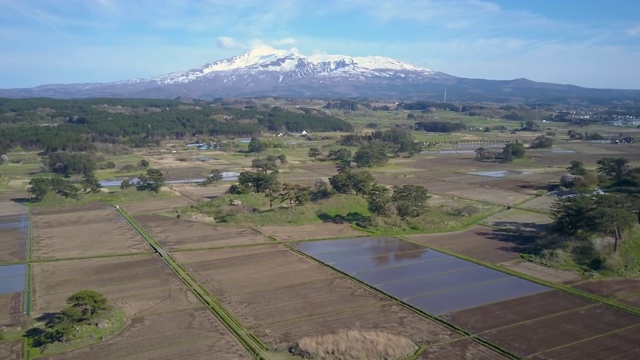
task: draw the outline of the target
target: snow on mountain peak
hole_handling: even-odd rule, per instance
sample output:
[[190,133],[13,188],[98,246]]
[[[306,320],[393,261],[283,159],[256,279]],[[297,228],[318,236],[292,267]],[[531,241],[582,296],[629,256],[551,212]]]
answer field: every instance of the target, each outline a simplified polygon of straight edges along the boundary
[[378,56],[356,57],[341,55],[320,55],[304,56],[292,50],[281,50],[262,44],[242,54],[226,59],[213,62],[187,72],[178,72],[152,79],[162,83],[188,82],[203,76],[232,71],[254,73],[267,71],[283,73],[279,79],[322,75],[327,76],[342,76],[351,74],[381,76],[391,76],[397,72],[417,72],[427,75],[435,73],[433,70],[399,61],[394,59]]

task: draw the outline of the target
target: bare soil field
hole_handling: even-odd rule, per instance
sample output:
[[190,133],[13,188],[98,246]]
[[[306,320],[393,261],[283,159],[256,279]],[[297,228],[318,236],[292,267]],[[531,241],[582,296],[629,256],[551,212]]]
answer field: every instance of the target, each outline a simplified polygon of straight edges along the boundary
[[522,204],[518,205],[519,208],[528,209],[532,210],[537,211],[549,212],[551,205],[559,198],[551,196],[541,196],[530,200]]
[[452,196],[504,205],[511,205],[525,200],[531,196],[518,192],[498,189],[486,186],[479,186],[467,184],[461,187],[461,184],[444,181],[430,177],[423,177],[410,175],[400,176],[380,175],[376,177],[380,183],[388,185],[397,185],[412,184],[425,186],[430,192],[443,194],[447,194]]
[[105,342],[58,356],[50,357],[52,359],[111,359],[132,358],[145,360],[166,359],[249,359],[253,358],[235,339],[213,314],[203,308],[199,310],[184,310],[140,318],[133,319],[131,324],[118,336]]
[[33,240],[33,257],[37,259],[67,258],[83,256],[83,257],[144,252],[151,252],[150,248],[117,212],[114,208],[103,205],[92,205],[67,208],[55,210],[50,209],[34,211],[32,218]]
[[521,260],[516,260],[509,262],[501,263],[500,265],[523,274],[535,277],[550,282],[564,284],[574,283],[583,279],[582,277],[574,271],[556,269]]
[[27,234],[19,228],[8,228],[4,229],[0,228],[0,263],[5,262],[14,262],[21,261],[25,259],[26,240]]
[[470,331],[479,333],[507,327],[511,325],[577,309],[595,306],[595,302],[577,297],[560,291],[548,291],[542,293],[477,307],[453,313],[445,316],[446,319],[459,326]]
[[23,310],[22,305],[23,301],[23,292],[16,292],[10,293],[0,294],[0,327],[6,326],[17,325],[21,322],[23,314]]
[[486,225],[501,228],[526,231],[531,232],[541,231],[547,228],[547,225],[553,221],[548,215],[534,212],[517,209],[511,209],[506,211],[500,212],[488,218],[484,219],[481,223]]
[[258,228],[263,234],[274,237],[280,240],[287,241],[295,241],[308,239],[331,238],[347,238],[365,235],[364,233],[352,229],[349,224],[342,224],[325,223],[320,224],[297,226],[264,226]]
[[[230,187],[230,183],[225,183],[220,185],[204,187],[195,185],[187,184],[181,184],[171,185],[171,188],[176,191],[191,199],[198,201],[209,199],[220,196],[226,193]],[[191,205],[189,204],[183,204],[186,205]]]
[[27,208],[24,206],[12,201],[9,199],[0,200],[0,217],[5,216],[18,215],[27,213]]
[[604,297],[611,298],[635,307],[640,308],[640,278],[629,278],[625,279],[608,279],[584,282],[583,283],[574,285],[575,288],[599,295]]
[[120,205],[124,210],[131,214],[138,214],[151,213],[170,210],[174,208],[192,205],[196,202],[184,196],[176,196],[164,199],[156,199],[140,201]]
[[33,265],[34,301],[33,305],[35,314],[51,311],[56,311],[65,306],[65,299],[74,292],[83,289],[92,289],[103,293],[113,304],[122,308],[131,316],[161,313],[165,311],[192,308],[200,303],[183,285],[165,265],[162,261],[153,255],[135,255],[130,256],[80,260],[72,260],[56,262],[38,263]]
[[551,359],[572,360],[580,360],[584,359],[597,360],[606,360],[610,359],[623,360],[635,360],[640,358],[640,348],[638,345],[640,342],[640,327],[636,327],[601,336],[571,345],[539,354],[532,357],[530,359],[543,360]]
[[[636,330],[640,330],[640,317],[605,305],[597,305],[578,309],[517,324],[485,333],[482,336],[496,344],[504,347],[521,356],[527,356],[583,341],[633,326]],[[615,337],[612,341],[619,345],[623,350],[626,345],[621,338]],[[580,349],[575,349],[585,358],[590,358],[589,354]],[[618,358],[614,352],[610,354],[611,358]]]
[[507,359],[507,357],[471,340],[465,339],[438,346],[428,348],[421,353],[417,359],[433,360],[448,359],[465,359],[482,360]]
[[19,360],[23,359],[22,355],[23,345],[23,341],[17,340],[19,341],[3,342],[0,343],[0,359],[7,360]]
[[93,289],[104,294],[112,304],[123,309],[132,322],[122,334],[106,342],[56,357],[68,359],[131,357],[138,359],[176,359],[188,354],[188,358],[211,358],[211,354],[222,354],[226,358],[249,358],[244,349],[213,315],[196,298],[159,258],[151,255],[128,256],[83,260],[72,260],[33,264],[34,286],[34,315],[58,310],[65,306],[65,298],[79,289]]
[[267,245],[240,248],[182,252],[175,255],[204,287],[210,290],[240,321],[274,349],[285,351],[287,346],[306,336],[331,334],[341,330],[378,330],[406,337],[418,342],[435,343],[458,337],[455,333],[405,308],[390,302],[385,298],[343,277],[324,266],[304,257],[298,255],[281,245]]
[[478,259],[495,263],[499,263],[519,259],[519,254],[528,248],[530,240],[513,233],[500,230],[496,230],[482,226],[475,226],[466,230],[454,232],[437,234],[424,234],[405,236],[410,240],[440,248]]
[[141,224],[155,239],[168,249],[179,249],[221,247],[240,245],[254,244],[268,241],[269,240],[253,229],[242,227],[232,227],[209,224],[193,221],[177,219],[159,215],[140,215],[135,217],[135,220]]

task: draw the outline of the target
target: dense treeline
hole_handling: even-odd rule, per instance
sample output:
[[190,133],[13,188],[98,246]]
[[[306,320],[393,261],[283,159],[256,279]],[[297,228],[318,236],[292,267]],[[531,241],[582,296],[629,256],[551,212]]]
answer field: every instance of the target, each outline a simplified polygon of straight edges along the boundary
[[427,121],[423,122],[421,121],[415,123],[415,130],[423,130],[428,132],[449,133],[459,131],[466,129],[465,123],[439,122],[441,121]]
[[197,135],[220,136],[252,136],[264,130],[273,131],[353,131],[352,125],[316,109],[298,109],[294,112],[277,107],[259,109],[255,106],[236,107],[211,105],[203,102],[190,103],[168,100],[130,99],[97,99],[81,100],[25,99],[20,100],[0,99],[0,123],[5,124],[0,129],[0,151],[7,151],[16,147],[32,150],[59,151],[83,151],[92,149],[92,142],[125,143],[135,146],[140,146],[167,138],[180,139]]
[[402,103],[398,104],[397,108],[398,110],[402,109],[407,110],[425,110],[429,108],[433,108],[452,111],[458,112],[460,109],[457,105],[450,103],[439,102],[433,101],[415,101],[417,102],[406,103]]

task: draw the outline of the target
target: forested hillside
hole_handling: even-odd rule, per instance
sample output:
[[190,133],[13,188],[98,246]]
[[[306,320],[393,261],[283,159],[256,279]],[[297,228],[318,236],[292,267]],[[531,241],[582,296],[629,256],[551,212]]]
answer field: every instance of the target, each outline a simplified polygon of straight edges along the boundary
[[304,108],[289,110],[278,107],[259,107],[255,105],[239,105],[204,102],[188,103],[172,100],[126,99],[107,99],[61,100],[44,98],[34,99],[0,99],[0,151],[5,152],[17,147],[29,150],[41,150],[50,151],[67,150],[80,151],[90,149],[93,142],[126,143],[134,146],[169,138],[178,139],[199,135],[214,136],[252,136],[262,131],[283,132],[299,132],[303,130],[316,132],[337,131],[353,131],[352,125],[317,109]]

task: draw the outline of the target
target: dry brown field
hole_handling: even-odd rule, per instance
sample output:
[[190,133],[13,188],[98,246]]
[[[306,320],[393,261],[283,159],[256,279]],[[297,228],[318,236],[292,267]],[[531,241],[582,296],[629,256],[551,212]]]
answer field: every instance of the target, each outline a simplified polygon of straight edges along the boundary
[[227,354],[226,358],[249,358],[243,348],[223,326],[199,301],[156,255],[134,255],[130,256],[80,260],[72,260],[33,264],[34,290],[34,315],[60,310],[65,304],[66,297],[81,289],[93,289],[105,295],[112,304],[124,310],[131,322],[122,334],[106,342],[60,356],[55,358],[86,359],[89,353],[94,358],[132,357],[139,359],[176,359],[181,354],[191,354],[192,358],[210,358],[212,354]]
[[[527,357],[533,356],[537,359],[568,359],[600,358],[633,359],[628,355],[637,353],[637,346],[630,346],[629,342],[640,337],[640,317],[605,305],[558,291],[550,291],[542,293],[465,310],[448,315],[448,320],[459,326],[477,333],[482,337],[520,356]],[[603,338],[609,341],[604,347],[610,352],[601,352],[594,344],[604,343]]]
[[62,355],[50,357],[52,359],[121,359],[126,358],[146,360],[167,359],[249,359],[253,358],[235,339],[211,312],[205,309],[176,311],[140,318],[134,318],[129,326],[118,336],[105,342],[94,345]]
[[25,259],[26,234],[19,228],[8,228],[4,229],[0,229],[0,263],[5,262],[17,262]]
[[408,184],[423,185],[431,192],[438,194],[445,194],[456,197],[459,197],[502,205],[512,205],[524,201],[532,196],[524,193],[499,189],[490,187],[456,183],[434,178],[430,176],[426,177],[418,176],[422,173],[417,173],[405,176],[398,176],[380,175],[376,176],[378,182],[388,185],[401,185]]
[[500,263],[500,265],[509,269],[519,272],[519,273],[535,277],[539,279],[555,283],[566,284],[574,283],[583,279],[580,275],[573,271],[556,269],[540,265],[523,260],[515,260],[513,261]]
[[196,202],[184,196],[175,196],[169,198],[145,200],[120,205],[124,210],[131,214],[138,214],[151,213],[170,210],[174,208],[192,205]]
[[[603,305],[594,306],[572,310],[552,316],[548,316],[517,324],[485,333],[481,336],[493,342],[504,347],[521,356],[528,356],[576,343],[590,340],[592,338],[605,335],[629,327],[634,327],[636,332],[640,330],[640,317],[632,314]],[[611,340],[623,348],[627,345],[619,337]],[[585,357],[589,357],[589,354],[577,349]],[[611,358],[618,358],[615,353],[610,353]]]
[[575,288],[609,298],[615,299],[621,302],[635,307],[640,308],[640,278],[629,278],[627,279],[609,279],[590,281],[574,285]]
[[117,212],[114,208],[101,204],[82,206],[59,209],[38,209],[33,212],[32,221],[33,236],[32,241],[33,259],[51,259],[98,256],[144,252],[151,252],[150,248]]
[[349,224],[342,224],[325,223],[321,224],[296,226],[269,226],[257,227],[264,235],[271,236],[283,241],[295,241],[309,239],[332,238],[336,238],[341,237],[348,238],[365,235],[364,233],[354,230]]
[[[225,183],[220,185],[203,187],[201,186],[189,184],[179,184],[171,185],[172,189],[184,195],[184,197],[198,201],[209,199],[220,196],[226,193],[230,187],[230,183]],[[180,206],[192,205],[190,203],[186,203]],[[168,210],[166,209],[159,209],[162,210]]]
[[509,210],[501,212],[483,220],[480,224],[484,224],[495,227],[508,229],[528,231],[530,232],[541,231],[547,228],[547,225],[553,221],[548,215],[534,212],[517,209],[509,209]]
[[474,258],[495,263],[499,263],[519,259],[519,253],[527,249],[528,245],[527,241],[516,235],[482,226],[474,226],[474,227],[461,231],[437,234],[425,234],[405,236],[410,240],[454,252]]
[[273,348],[281,350],[307,336],[330,334],[340,330],[378,330],[409,338],[416,342],[432,344],[458,337],[458,335],[442,326],[390,301],[386,298],[365,288],[318,263],[296,254],[280,244],[240,248],[182,252],[175,254],[175,258],[183,264],[205,288],[209,289],[245,326]]
[[574,344],[566,346],[531,357],[531,359],[542,360],[558,359],[563,360],[581,360],[585,359],[594,360],[607,360],[611,359],[622,360],[635,360],[640,358],[640,329],[636,326],[635,328],[627,329],[594,338]]
[[140,215],[134,218],[139,223],[159,242],[168,250],[179,249],[221,247],[240,245],[254,244],[268,241],[269,240],[253,229],[245,227],[231,227],[186,220],[181,220],[159,215]]
[[0,294],[0,327],[20,324],[21,320],[22,320],[23,310],[22,306],[23,292],[16,292],[10,293]]
[[0,342],[0,359],[7,360],[19,360],[23,359],[22,355],[23,345],[23,341],[13,341],[9,342]]
[[488,360],[501,359],[507,359],[509,358],[488,348],[474,341],[468,339],[464,339],[437,346],[431,347],[423,351],[417,359],[431,360],[450,359]]

